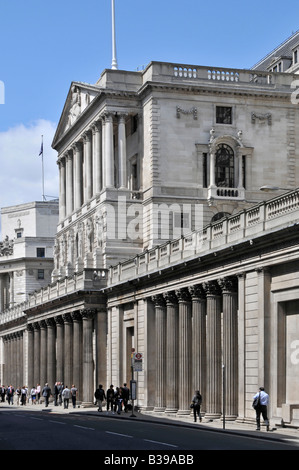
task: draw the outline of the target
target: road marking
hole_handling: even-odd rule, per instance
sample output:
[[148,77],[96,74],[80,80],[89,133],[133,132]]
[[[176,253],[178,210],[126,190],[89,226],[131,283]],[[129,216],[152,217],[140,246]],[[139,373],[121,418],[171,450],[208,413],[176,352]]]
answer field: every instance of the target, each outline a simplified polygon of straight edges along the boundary
[[52,423],[65,425],[67,423],[52,420],[49,420],[49,422],[53,422]]
[[92,428],[86,427],[78,425],[72,425],[75,427],[83,429],[92,430],[94,431],[96,429]]
[[43,421],[43,419],[42,418],[38,418],[30,416],[30,419],[35,420]]
[[104,431],[109,434],[125,437],[132,438],[134,437],[129,435],[118,433],[117,433],[109,431]]
[[179,446],[169,444],[167,443],[157,441],[146,439],[144,439],[144,441],[153,443],[157,444],[164,445],[171,447],[173,447],[177,448]]

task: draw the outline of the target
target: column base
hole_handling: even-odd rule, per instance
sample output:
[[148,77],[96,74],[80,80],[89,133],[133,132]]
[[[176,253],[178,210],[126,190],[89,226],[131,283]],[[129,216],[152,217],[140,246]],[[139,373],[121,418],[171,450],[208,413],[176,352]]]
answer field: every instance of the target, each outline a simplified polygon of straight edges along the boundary
[[165,410],[165,414],[177,414],[178,410],[178,408],[170,407],[167,408],[166,406]]
[[93,402],[81,402],[80,407],[85,408],[95,407],[96,405],[95,406]]
[[220,419],[222,415],[220,414],[222,413],[206,413],[204,417],[206,421],[207,420],[215,420]]
[[165,410],[165,407],[160,407],[156,406],[158,407],[154,407],[153,411],[156,412],[163,412],[164,414]]
[[183,410],[178,410],[177,413],[178,416],[183,416],[190,415],[191,410],[189,409],[184,410],[182,409]]

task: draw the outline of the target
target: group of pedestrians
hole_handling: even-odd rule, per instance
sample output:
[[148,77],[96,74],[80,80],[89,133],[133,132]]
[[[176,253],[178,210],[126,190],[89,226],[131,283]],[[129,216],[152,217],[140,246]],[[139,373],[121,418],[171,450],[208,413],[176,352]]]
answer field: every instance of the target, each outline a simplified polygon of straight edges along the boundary
[[0,386],[0,402],[3,403],[7,402],[10,406],[15,403],[23,406],[29,403],[33,405],[39,404],[43,401],[46,407],[48,407],[51,396],[54,396],[54,405],[58,406],[63,404],[65,409],[67,409],[71,400],[74,409],[76,405],[78,389],[74,385],[70,388],[66,385],[65,387],[62,382],[55,382],[53,394],[48,382],[46,383],[42,389],[39,383],[31,388],[24,386],[15,388],[11,385],[7,386]]
[[25,405],[30,402],[33,404],[40,403],[41,392],[41,388],[39,384],[38,384],[30,389],[24,385],[15,389],[12,385],[6,386],[4,385],[0,386],[1,403],[7,401],[9,405],[13,405],[15,401],[17,405]]
[[129,402],[130,396],[130,391],[125,382],[122,387],[116,387],[114,390],[114,386],[112,383],[106,392],[106,394],[102,384],[99,385],[94,394],[96,401],[97,406],[98,404],[98,411],[101,412],[103,411],[103,405],[106,401],[107,411],[111,410],[114,415],[114,413],[121,414],[121,411],[127,412],[130,406]]

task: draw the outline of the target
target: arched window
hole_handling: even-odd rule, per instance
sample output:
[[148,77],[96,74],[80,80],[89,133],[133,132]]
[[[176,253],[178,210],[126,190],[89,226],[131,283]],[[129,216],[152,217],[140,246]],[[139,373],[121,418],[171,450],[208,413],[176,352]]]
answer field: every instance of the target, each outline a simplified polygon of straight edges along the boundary
[[231,147],[226,144],[219,144],[216,151],[216,163],[215,182],[217,187],[227,187],[234,188],[234,153]]

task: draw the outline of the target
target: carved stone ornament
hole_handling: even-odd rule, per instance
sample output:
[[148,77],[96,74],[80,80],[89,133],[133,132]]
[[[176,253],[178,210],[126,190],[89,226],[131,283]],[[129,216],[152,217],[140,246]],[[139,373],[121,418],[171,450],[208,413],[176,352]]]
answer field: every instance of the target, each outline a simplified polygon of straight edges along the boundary
[[9,240],[8,236],[6,236],[3,242],[0,242],[0,256],[8,256],[13,254],[13,247],[14,243],[13,240]]
[[81,112],[81,96],[80,89],[76,86],[74,85],[71,90],[72,95],[71,98],[71,103],[69,112],[67,126],[67,130],[75,122]]
[[197,108],[194,107],[189,110],[185,110],[177,106],[176,109],[176,117],[179,119],[181,116],[181,114],[188,115],[193,114],[193,119],[196,120],[197,120]]
[[264,114],[257,114],[253,112],[252,114],[251,112],[251,121],[254,125],[257,121],[260,124],[268,123],[268,125],[271,125],[272,123],[272,116],[270,113]]

